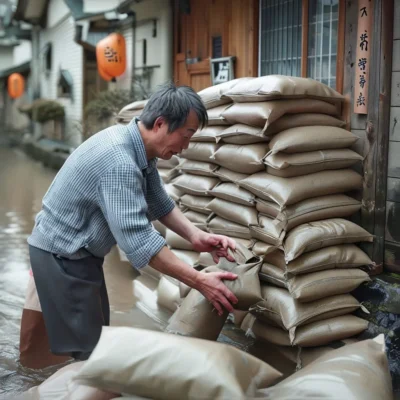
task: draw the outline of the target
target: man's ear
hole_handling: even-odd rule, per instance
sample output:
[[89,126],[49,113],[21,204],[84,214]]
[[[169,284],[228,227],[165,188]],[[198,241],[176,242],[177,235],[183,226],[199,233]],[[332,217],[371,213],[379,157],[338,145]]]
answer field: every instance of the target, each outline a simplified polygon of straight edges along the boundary
[[166,124],[166,122],[164,118],[160,116],[155,121],[153,127],[153,129],[156,133],[159,130],[164,128]]

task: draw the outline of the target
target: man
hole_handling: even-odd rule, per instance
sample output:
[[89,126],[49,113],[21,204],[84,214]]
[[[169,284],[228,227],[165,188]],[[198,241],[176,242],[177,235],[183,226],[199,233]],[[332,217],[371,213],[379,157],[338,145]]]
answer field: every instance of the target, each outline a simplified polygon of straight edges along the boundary
[[150,220],[159,220],[166,226],[189,241],[197,251],[212,253],[215,261],[221,256],[230,258],[226,250],[235,247],[235,241],[224,236],[205,233],[194,226],[180,211],[166,192],[156,168],[156,158],[168,159],[186,149],[193,134],[207,123],[207,112],[198,95],[190,87],[176,87],[172,84],[168,84],[155,93],[148,102],[139,119],[135,119],[127,126],[113,126],[93,136],[76,149],[67,160],[57,175],[44,197],[42,211],[38,214],[32,234],[28,239],[32,269],[52,353],[62,355],[70,355],[77,359],[87,359],[97,343],[103,325],[109,325],[109,306],[102,266],[104,257],[117,242],[134,267],[139,269],[148,264],[159,271],[175,278],[198,290],[212,303],[219,314],[225,309],[232,311],[237,299],[221,281],[236,279],[236,275],[229,273],[201,274],[179,259],[168,249],[162,236],[152,228]]

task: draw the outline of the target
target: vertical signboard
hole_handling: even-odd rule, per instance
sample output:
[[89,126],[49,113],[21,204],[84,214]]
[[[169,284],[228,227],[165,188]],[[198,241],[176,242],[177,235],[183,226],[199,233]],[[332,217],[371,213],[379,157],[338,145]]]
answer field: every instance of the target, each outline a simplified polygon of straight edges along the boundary
[[354,113],[359,114],[367,114],[368,104],[368,87],[370,71],[369,66],[370,62],[371,48],[373,0],[358,0],[358,19],[357,40],[356,61],[355,65],[354,100]]

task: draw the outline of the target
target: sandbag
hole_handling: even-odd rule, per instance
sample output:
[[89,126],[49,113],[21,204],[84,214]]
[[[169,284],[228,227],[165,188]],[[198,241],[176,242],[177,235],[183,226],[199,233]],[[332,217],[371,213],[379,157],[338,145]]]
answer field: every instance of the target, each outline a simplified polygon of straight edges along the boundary
[[337,171],[323,171],[308,175],[289,178],[284,178],[271,175],[265,172],[256,173],[236,183],[241,187],[243,187],[262,199],[275,202],[283,208],[287,206],[313,197],[346,192],[362,188],[362,177],[356,172],[350,169],[344,169]]
[[223,132],[226,128],[226,126],[208,126],[198,131],[192,136],[191,141],[194,142],[216,142],[216,137],[219,133]]
[[115,122],[119,124],[123,124],[126,125],[130,123],[133,118],[141,115],[142,111],[146,104],[147,104],[148,100],[139,100],[141,101],[136,101],[127,105],[120,110],[118,114],[115,118]]
[[165,188],[168,195],[176,202],[178,202],[180,198],[184,193],[176,187],[175,188],[174,184],[179,178],[174,179],[172,182],[165,185]]
[[175,187],[185,194],[188,194],[198,196],[206,196],[209,190],[213,189],[219,182],[218,178],[209,177],[193,175],[187,174],[181,176],[173,183]]
[[[310,78],[306,78],[280,75],[266,75],[247,81],[239,82],[224,93],[223,97],[231,99],[236,102],[240,102],[265,101],[273,99],[290,99],[295,98],[320,99],[337,104],[344,101],[344,96],[328,86],[320,82]],[[309,100],[303,100],[306,104]]]
[[300,113],[298,114],[291,114],[285,115],[281,117],[277,120],[268,126],[268,127],[264,132],[264,136],[270,137],[279,132],[289,129],[297,127],[306,126],[313,126],[317,125],[322,126],[333,126],[342,128],[346,125],[345,121],[338,119],[330,115],[325,114],[309,113]]
[[214,175],[218,177],[222,182],[229,182],[236,183],[245,178],[249,175],[241,173],[240,173],[232,171],[226,168],[221,167],[214,171]]
[[[372,265],[373,263],[366,253],[362,251],[359,247],[353,244],[340,244],[305,253],[294,260],[286,264],[285,259],[284,252],[280,250],[271,251],[265,255],[264,260],[269,263],[280,268],[286,275],[289,278],[296,275],[308,274],[314,272],[336,268],[341,269],[354,268],[363,266]],[[256,244],[253,248],[254,253]]]
[[265,216],[260,215],[258,219],[259,223],[259,226],[254,225],[250,226],[250,233],[252,238],[256,239],[275,246],[281,246],[285,237],[286,233],[282,228],[275,224],[273,220]]
[[356,289],[361,283],[370,281],[368,274],[360,269],[355,268],[353,269],[334,269],[321,271],[295,276],[287,281],[287,288],[294,299],[304,302],[314,301],[326,297],[341,294],[348,293]]
[[213,162],[220,166],[239,173],[250,174],[265,170],[265,167],[263,163],[263,159],[268,151],[268,144],[259,143],[257,144],[242,145],[226,144],[221,146],[211,157]]
[[[295,227],[304,223],[330,218],[343,217],[349,217],[361,209],[361,203],[355,199],[343,194],[337,194],[335,195],[331,195],[316,197],[304,200],[287,207],[276,216],[277,224],[287,231],[289,231]],[[260,207],[257,207],[258,211],[264,204],[260,203]]]
[[207,176],[214,176],[214,172],[218,167],[219,166],[211,163],[200,161],[185,160],[179,167],[182,172],[196,175]]
[[232,144],[251,144],[264,142],[268,142],[269,138],[265,136],[262,129],[258,127],[255,127],[243,124],[236,124],[231,126],[230,126],[217,134],[216,139],[217,142],[221,141],[225,143]]
[[232,237],[236,237],[246,239],[251,239],[251,236],[249,227],[244,226],[217,216],[217,217],[211,219],[208,223],[208,230],[215,234],[226,235]]
[[373,242],[373,236],[361,227],[350,221],[339,218],[335,218],[312,222],[300,225],[292,230],[286,237],[284,245],[285,257],[286,262],[290,262],[305,253],[325,247],[346,243],[369,242]]
[[256,208],[259,213],[269,217],[272,218],[276,218],[280,213],[281,212],[280,208],[278,204],[274,202],[261,199],[260,198],[256,198]]
[[[199,196],[187,195],[183,195],[180,200],[180,204],[181,208],[187,208],[196,212],[198,212],[206,215],[210,215],[210,211],[207,207],[209,203],[213,200],[213,197],[209,196]],[[200,221],[198,222],[202,222],[204,221]],[[191,221],[194,222],[196,221]]]
[[166,169],[171,169],[176,167],[180,164],[180,160],[178,156],[173,155],[169,160],[157,159],[157,168]]
[[288,284],[284,271],[278,267],[275,266],[264,262],[260,270],[259,277],[261,281],[270,283],[276,286],[284,288],[287,288]]
[[172,312],[175,312],[182,301],[180,296],[179,287],[179,282],[175,279],[165,275],[160,278],[157,288],[157,304],[167,309]]
[[193,245],[188,241],[173,231],[169,229],[167,229],[165,238],[167,245],[171,248],[181,250],[186,250],[193,251]]
[[363,160],[363,157],[349,149],[333,149],[329,150],[322,150],[291,154],[281,153],[271,154],[264,159],[264,162],[267,167],[267,172],[273,175],[284,177],[291,177],[309,174],[321,171],[341,169],[350,167],[358,162]]
[[240,327],[242,324],[244,319],[249,313],[248,311],[234,310],[233,313],[230,314],[228,318],[236,327],[240,328]]
[[225,110],[230,107],[230,103],[229,105],[223,105],[212,108],[207,110],[208,118],[208,125],[209,127],[213,126],[226,125],[230,125],[222,115]]
[[166,227],[166,226],[159,221],[157,220],[153,221],[152,220],[153,227],[165,238],[167,228]]
[[[118,327],[104,327],[98,345],[75,379],[79,383],[132,395],[137,395],[153,399],[161,398],[169,400],[183,400],[194,399],[200,395],[206,399],[216,398],[231,399],[247,398],[253,396],[258,388],[266,388],[282,376],[279,372],[260,360],[230,345],[191,338],[185,338],[175,335],[134,328]],[[204,368],[206,359],[208,367]],[[170,361],[173,354],[173,362]]]
[[211,162],[211,156],[216,152],[219,147],[218,143],[204,142],[191,142],[186,150],[185,148],[180,155],[183,158],[195,161]]
[[270,285],[262,284],[261,289],[262,296],[264,300],[250,309],[251,313],[266,322],[287,330],[313,322],[351,313],[360,307],[360,303],[350,294],[342,294],[328,297],[308,303],[302,303],[294,299],[286,289],[275,287]]
[[247,81],[254,78],[241,78],[237,79],[231,80],[230,81],[208,87],[198,92],[198,94],[202,100],[207,110],[208,109],[222,105],[231,103],[233,101],[225,96],[223,99],[223,95],[229,90],[237,84],[242,81]]
[[200,254],[199,252],[186,250],[171,249],[172,252],[180,259],[186,263],[192,266],[196,266],[198,262]]
[[246,226],[258,224],[258,214],[256,208],[253,206],[246,206],[239,204],[230,202],[219,198],[216,198],[210,202],[207,207],[214,213],[219,216],[230,221]]
[[335,116],[339,115],[335,106],[326,102],[318,100],[277,100],[272,101],[253,103],[240,103],[234,104],[222,112],[222,117],[226,123],[230,125],[237,124],[246,124],[252,126],[263,128],[263,132],[267,131],[270,125],[286,114],[307,113],[321,113]]
[[277,250],[277,247],[270,244],[268,244],[262,241],[256,241],[252,247],[252,251],[254,254],[263,258],[268,254]]
[[173,179],[175,178],[180,174],[179,169],[175,168],[171,169],[166,169],[158,168],[158,172],[160,176],[164,183],[168,183]]
[[226,183],[224,182],[214,187],[209,193],[211,195],[221,199],[239,204],[246,206],[253,206],[255,203],[255,196],[250,192],[232,183]]
[[340,149],[352,146],[358,139],[358,137],[345,129],[335,127],[319,126],[306,126],[304,127],[298,127],[286,130],[279,133],[274,136],[269,143],[270,154],[275,154],[279,152],[288,153],[300,153],[331,149]]
[[259,391],[256,398],[281,399],[295,399],[304,400],[313,398],[317,399],[376,400],[393,400],[393,390],[384,343],[384,336],[380,335],[373,340],[367,340],[347,345],[323,355],[310,364],[269,389]]
[[275,327],[261,321],[257,320],[255,316],[248,314],[244,319],[240,328],[249,336],[281,346],[290,346],[313,347],[326,345],[334,341],[343,340],[359,334],[365,330],[368,325],[368,321],[357,317],[353,315],[346,315],[335,317],[320,321],[315,322],[298,327],[296,330],[286,331],[281,328]]

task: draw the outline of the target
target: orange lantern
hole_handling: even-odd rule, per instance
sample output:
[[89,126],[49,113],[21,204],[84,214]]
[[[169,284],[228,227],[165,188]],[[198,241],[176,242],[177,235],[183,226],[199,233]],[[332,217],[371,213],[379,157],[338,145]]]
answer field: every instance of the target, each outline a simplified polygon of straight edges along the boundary
[[101,78],[106,81],[110,81],[114,78],[105,72],[98,66],[98,72]]
[[17,73],[12,73],[8,78],[8,93],[11,98],[15,99],[22,96],[24,92],[25,80],[23,76],[21,74]]
[[116,33],[112,33],[105,38],[98,42],[96,49],[96,55],[99,72],[100,74],[100,70],[107,75],[111,76],[112,78],[116,78],[124,73],[126,68],[126,47],[125,38],[120,34]]

